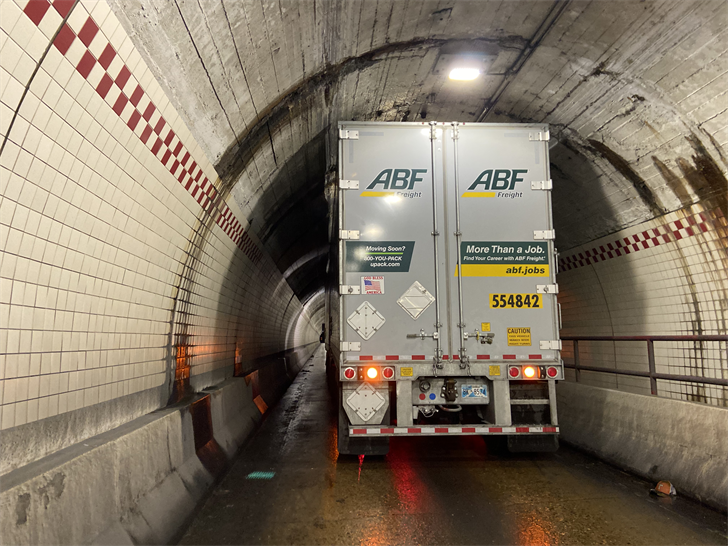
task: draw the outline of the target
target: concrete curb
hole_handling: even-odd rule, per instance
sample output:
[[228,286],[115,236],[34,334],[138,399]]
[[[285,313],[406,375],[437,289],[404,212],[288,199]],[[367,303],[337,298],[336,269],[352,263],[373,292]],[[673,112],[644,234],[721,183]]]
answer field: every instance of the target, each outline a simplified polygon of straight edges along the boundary
[[[211,473],[199,459],[190,404],[165,408],[139,418],[122,426],[64,449],[3,476],[0,494],[0,535],[4,544],[165,544],[178,538],[187,522],[225,468],[220,468]],[[209,410],[213,438],[228,460],[232,460],[262,419],[261,411],[254,401],[254,383],[243,378],[230,378],[221,384],[199,395],[194,402],[209,396]],[[285,360],[273,362],[261,376],[256,393],[270,406],[280,397],[302,366],[318,347],[318,343],[300,348]]]
[[571,382],[560,382],[557,388],[557,395],[562,439],[609,462],[653,481],[668,480],[674,484],[679,494],[686,494],[725,513],[728,501],[728,410],[695,403],[604,389]]

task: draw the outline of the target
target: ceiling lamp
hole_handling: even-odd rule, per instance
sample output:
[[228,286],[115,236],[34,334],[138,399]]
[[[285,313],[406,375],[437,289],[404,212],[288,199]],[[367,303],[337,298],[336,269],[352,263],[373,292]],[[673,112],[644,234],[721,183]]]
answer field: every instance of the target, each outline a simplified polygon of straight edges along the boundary
[[455,67],[457,68],[452,68],[449,74],[449,79],[453,80],[464,81],[468,81],[476,79],[481,73],[478,68],[466,67]]

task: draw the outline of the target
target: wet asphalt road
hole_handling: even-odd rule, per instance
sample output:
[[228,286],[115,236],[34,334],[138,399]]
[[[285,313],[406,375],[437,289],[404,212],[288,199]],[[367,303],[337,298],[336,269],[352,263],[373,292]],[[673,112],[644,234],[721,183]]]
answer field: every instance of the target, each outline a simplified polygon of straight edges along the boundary
[[[332,544],[380,545],[401,544],[512,544],[535,545],[568,544],[728,544],[725,517],[686,498],[664,499],[647,494],[652,485],[564,446],[555,454],[496,456],[488,453],[482,437],[428,438],[393,438],[387,457],[337,457],[336,429],[326,384],[322,348],[299,375],[281,402],[271,410],[263,425],[189,527],[180,544]],[[270,479],[248,479],[251,472],[275,472]]]

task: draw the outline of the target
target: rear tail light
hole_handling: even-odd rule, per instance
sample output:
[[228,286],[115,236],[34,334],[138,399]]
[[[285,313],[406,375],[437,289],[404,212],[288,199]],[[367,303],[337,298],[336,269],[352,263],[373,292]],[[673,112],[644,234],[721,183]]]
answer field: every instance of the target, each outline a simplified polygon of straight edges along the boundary
[[383,366],[374,364],[376,365],[352,366],[343,368],[343,379],[350,380],[375,382],[386,381],[394,381],[396,378],[396,368],[393,366]]
[[508,367],[508,373],[511,379],[522,379],[529,380],[538,379],[555,378],[559,376],[559,368],[553,366],[537,365],[527,365],[513,365]]

